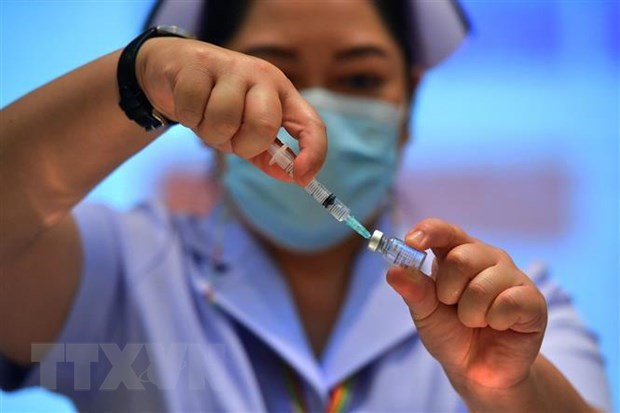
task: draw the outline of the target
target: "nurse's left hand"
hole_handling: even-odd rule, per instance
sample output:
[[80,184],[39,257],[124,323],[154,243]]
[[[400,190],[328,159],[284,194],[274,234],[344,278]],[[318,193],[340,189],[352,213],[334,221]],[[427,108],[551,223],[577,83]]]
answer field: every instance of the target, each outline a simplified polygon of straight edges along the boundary
[[432,249],[436,256],[432,276],[428,277],[420,272],[394,267],[388,273],[388,281],[403,298],[409,307],[421,339],[427,349],[442,365],[456,390],[462,394],[475,389],[509,389],[525,381],[530,374],[539,353],[547,321],[547,309],[544,297],[531,280],[517,268],[507,253],[471,237],[458,227],[437,219],[429,219],[419,223],[405,238],[407,244],[419,250]]

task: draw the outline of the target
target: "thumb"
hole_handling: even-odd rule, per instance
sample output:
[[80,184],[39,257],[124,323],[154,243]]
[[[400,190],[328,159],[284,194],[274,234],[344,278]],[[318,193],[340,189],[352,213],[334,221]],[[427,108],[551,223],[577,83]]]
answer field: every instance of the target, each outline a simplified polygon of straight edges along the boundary
[[327,148],[327,139],[325,126],[318,114],[310,104],[304,100],[297,90],[291,87],[282,94],[282,125],[292,137],[298,140],[300,151],[295,160],[294,165],[294,178],[297,183],[305,186],[317,174],[325,159]]
[[416,269],[407,269],[395,266],[389,269],[387,276],[387,281],[398,294],[401,295],[411,311],[414,321],[419,321],[427,318],[433,314],[439,306],[439,302],[436,296],[434,280]]
[[327,139],[324,124],[315,110],[299,93],[291,84],[287,82],[284,86],[285,90],[279,92],[282,106],[282,125],[291,136],[298,140],[300,151],[296,156],[293,165],[293,179],[278,166],[271,162],[272,157],[267,150],[248,160],[257,167],[269,175],[285,182],[295,181],[298,185],[305,187],[317,174],[325,159],[327,148]]

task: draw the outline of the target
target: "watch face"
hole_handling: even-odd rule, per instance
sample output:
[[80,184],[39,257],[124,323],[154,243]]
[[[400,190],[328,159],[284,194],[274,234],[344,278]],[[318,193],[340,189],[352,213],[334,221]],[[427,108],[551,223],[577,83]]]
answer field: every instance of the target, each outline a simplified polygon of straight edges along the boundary
[[155,27],[157,33],[163,35],[168,35],[181,37],[186,38],[195,38],[188,31],[184,29],[177,26],[169,25],[159,25]]

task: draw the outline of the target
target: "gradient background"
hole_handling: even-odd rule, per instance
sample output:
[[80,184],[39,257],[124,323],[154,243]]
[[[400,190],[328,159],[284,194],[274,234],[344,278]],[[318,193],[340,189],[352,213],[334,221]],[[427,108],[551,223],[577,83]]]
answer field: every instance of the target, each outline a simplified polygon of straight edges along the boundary
[[[467,0],[463,3],[474,25],[474,32],[464,46],[442,66],[428,74],[420,92],[413,130],[415,144],[407,148],[400,181],[407,181],[410,189],[403,199],[424,216],[439,216],[458,223],[474,235],[509,251],[517,263],[524,266],[534,261],[544,261],[573,296],[576,307],[600,339],[611,384],[615,409],[619,409],[619,204],[619,105],[620,3],[616,1],[551,1]],[[153,1],[36,1],[0,0],[0,106],[4,106],[23,94],[77,66],[124,45],[138,33]],[[122,167],[90,194],[89,200],[103,201],[124,209],[160,192],[165,173],[200,173],[211,156],[185,129],[177,127]],[[10,394],[0,394],[0,412],[64,412],[73,410],[68,401],[36,388]]]

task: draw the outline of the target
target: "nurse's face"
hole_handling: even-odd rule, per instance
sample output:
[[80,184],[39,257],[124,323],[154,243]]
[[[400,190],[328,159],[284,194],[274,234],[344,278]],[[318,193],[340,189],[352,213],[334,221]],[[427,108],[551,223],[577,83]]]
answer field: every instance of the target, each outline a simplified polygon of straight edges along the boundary
[[326,88],[336,92],[385,100],[398,105],[407,104],[411,91],[407,90],[413,82],[408,82],[403,53],[391,36],[371,1],[257,1],[252,2],[245,20],[227,47],[248,54],[267,60],[282,70],[298,89],[317,87]]

